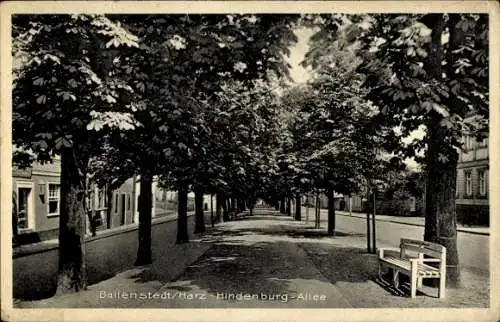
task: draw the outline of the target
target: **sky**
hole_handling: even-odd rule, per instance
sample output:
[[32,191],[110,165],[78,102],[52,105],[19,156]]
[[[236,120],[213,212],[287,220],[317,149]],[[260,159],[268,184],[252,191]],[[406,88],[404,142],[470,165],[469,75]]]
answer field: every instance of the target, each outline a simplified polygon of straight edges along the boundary
[[313,33],[313,30],[309,28],[298,28],[295,32],[298,38],[298,40],[296,44],[290,48],[291,53],[288,59],[289,64],[290,62],[291,68],[290,73],[292,77],[296,83],[303,83],[307,81],[309,77],[308,71],[298,64],[300,64],[308,50],[308,42]]

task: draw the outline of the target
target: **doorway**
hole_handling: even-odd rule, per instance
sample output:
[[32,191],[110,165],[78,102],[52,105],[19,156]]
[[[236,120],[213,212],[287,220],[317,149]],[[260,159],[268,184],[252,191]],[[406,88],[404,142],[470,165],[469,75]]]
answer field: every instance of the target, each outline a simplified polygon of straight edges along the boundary
[[33,203],[33,184],[29,183],[17,183],[17,228],[19,232],[20,232],[34,228],[33,217],[33,210],[34,212]]

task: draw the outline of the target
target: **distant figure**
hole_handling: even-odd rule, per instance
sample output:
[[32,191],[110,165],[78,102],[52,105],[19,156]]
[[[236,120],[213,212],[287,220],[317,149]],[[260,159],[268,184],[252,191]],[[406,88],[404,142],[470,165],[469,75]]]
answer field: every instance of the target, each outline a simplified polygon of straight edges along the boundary
[[13,191],[12,200],[12,229],[13,235],[12,240],[12,244],[15,245],[17,244],[18,234],[18,223],[17,204],[17,196],[15,191]]

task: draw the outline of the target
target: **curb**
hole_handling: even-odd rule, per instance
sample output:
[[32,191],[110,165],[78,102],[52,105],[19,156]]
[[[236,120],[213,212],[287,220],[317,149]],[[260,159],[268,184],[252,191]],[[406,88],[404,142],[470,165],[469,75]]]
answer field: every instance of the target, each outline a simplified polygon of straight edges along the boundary
[[[397,221],[384,219],[376,219],[377,221],[384,222],[394,223],[412,226],[424,227],[424,225],[422,224],[410,223]],[[457,228],[457,231],[465,233],[480,235],[486,236],[490,236],[490,233],[488,232],[471,231],[463,228]],[[338,214],[343,216],[350,217],[364,218],[364,217],[357,215],[352,215],[352,216],[338,212],[337,211]]]

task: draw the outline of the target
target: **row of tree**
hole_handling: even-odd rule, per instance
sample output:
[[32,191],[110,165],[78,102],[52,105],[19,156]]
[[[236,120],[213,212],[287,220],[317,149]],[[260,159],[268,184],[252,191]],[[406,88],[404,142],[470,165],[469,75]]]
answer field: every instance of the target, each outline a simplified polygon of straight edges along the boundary
[[[456,218],[454,206],[457,155],[463,133],[480,136],[485,127],[488,109],[487,71],[488,65],[487,16],[466,14],[406,15],[333,15],[111,15],[16,16],[13,20],[14,56],[22,62],[15,71],[14,84],[13,132],[14,144],[32,152],[39,161],[50,161],[57,153],[62,159],[60,234],[59,293],[86,288],[84,251],[85,217],[84,200],[86,176],[98,183],[117,186],[134,174],[140,177],[138,265],[151,263],[151,185],[154,175],[159,177],[161,185],[179,191],[177,243],[187,242],[187,193],[194,190],[196,198],[195,232],[204,232],[202,194],[216,194],[217,215],[229,220],[229,211],[249,205],[250,210],[258,197],[283,206],[295,199],[300,212],[300,195],[325,193],[329,197],[328,234],[335,235],[334,193],[373,193],[389,170],[400,169],[404,158],[414,157],[423,164],[428,178],[425,238],[447,246],[450,281],[458,281],[458,256],[456,250]],[[312,70],[314,76],[308,84],[285,89],[279,98],[274,87],[284,88],[281,80],[289,77],[285,58],[296,39],[294,30],[298,24],[316,30],[303,64]],[[424,139],[404,144],[402,139],[423,125],[426,129]],[[28,161],[25,155],[18,155],[16,162]]]
[[[151,263],[151,184],[154,176],[159,176],[162,185],[178,191],[179,196],[178,243],[187,242],[187,193],[194,190],[196,196],[196,232],[204,231],[203,213],[199,203],[204,193],[217,194],[219,201],[241,199],[254,203],[257,190],[266,175],[273,167],[273,146],[278,136],[280,124],[271,85],[289,74],[284,57],[296,38],[292,31],[298,16],[210,15],[20,15],[13,18],[14,54],[21,62],[15,72],[14,90],[13,131],[14,144],[30,152],[39,162],[49,161],[56,155],[61,155],[61,206],[59,242],[60,246],[58,292],[77,291],[86,287],[84,242],[85,228],[85,185],[88,174],[97,183],[118,186],[126,178],[138,173],[140,180],[138,265]],[[15,162],[30,163],[27,154],[16,156]],[[234,202],[218,202],[223,208],[234,207]]]
[[[367,197],[392,179],[389,172],[401,169],[405,158],[414,158],[424,169],[426,181],[425,240],[442,244],[447,248],[448,277],[450,285],[458,285],[459,279],[456,227],[455,195],[458,154],[463,145],[464,135],[484,139],[488,130],[488,16],[480,14],[404,14],[336,15],[306,15],[302,20],[305,25],[315,28],[303,65],[311,68],[314,76],[307,85],[291,89],[284,97],[284,104],[289,106],[290,116],[286,133],[282,137],[282,153],[279,191],[291,195],[302,192],[325,192],[329,199],[328,232],[333,236],[335,228],[334,192],[359,193]],[[420,139],[414,132],[424,132]]]

